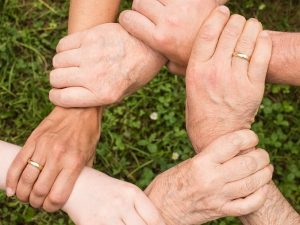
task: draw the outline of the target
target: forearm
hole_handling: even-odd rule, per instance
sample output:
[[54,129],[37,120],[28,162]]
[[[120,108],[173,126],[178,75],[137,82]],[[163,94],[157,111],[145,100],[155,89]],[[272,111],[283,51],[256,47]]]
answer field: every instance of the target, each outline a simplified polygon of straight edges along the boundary
[[[70,8],[69,12],[68,31],[69,34],[91,28],[92,27],[98,25],[102,23],[113,22],[117,13],[120,2],[120,0],[104,0],[100,1],[96,0],[88,0],[84,1],[78,0],[71,0]],[[70,109],[64,109],[56,106],[55,110],[59,111],[63,114],[67,115],[69,113],[73,113],[75,112],[80,113],[84,116],[88,116],[92,119],[93,117],[96,120],[100,119],[102,114],[102,108]]]
[[271,61],[269,67],[268,76],[267,78],[268,82],[275,83],[294,85],[300,85],[300,68],[299,64],[300,60],[300,33],[277,32],[273,31],[269,31],[273,44],[273,49]]
[[71,0],[69,15],[68,28],[68,32],[71,33],[77,32],[83,30],[88,29],[97,25],[105,23],[114,22],[117,14],[120,3],[120,0],[84,0],[86,1],[78,0]]
[[298,213],[292,208],[288,202],[280,192],[274,183],[272,183],[268,186],[270,186],[267,200],[262,208],[256,212],[240,218],[244,225],[281,225],[283,224],[288,225],[296,225],[300,224],[300,217]]

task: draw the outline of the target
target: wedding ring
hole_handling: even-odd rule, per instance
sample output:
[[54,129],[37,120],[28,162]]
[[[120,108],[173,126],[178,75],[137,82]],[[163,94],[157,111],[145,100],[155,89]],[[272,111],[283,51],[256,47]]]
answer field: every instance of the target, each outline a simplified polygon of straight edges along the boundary
[[43,167],[43,166],[38,163],[33,161],[30,159],[26,162],[29,162],[27,163],[34,167],[41,171],[42,171]]
[[250,62],[250,57],[245,54],[238,52],[234,52],[233,55],[233,57],[237,57],[247,61]]

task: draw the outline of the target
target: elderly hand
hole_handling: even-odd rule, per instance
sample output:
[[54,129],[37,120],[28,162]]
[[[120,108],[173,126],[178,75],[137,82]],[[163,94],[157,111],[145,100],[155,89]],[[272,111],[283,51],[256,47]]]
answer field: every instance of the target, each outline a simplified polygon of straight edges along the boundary
[[[239,216],[248,214],[257,210],[263,205],[266,199],[268,188],[266,184],[272,180],[273,167],[270,164],[269,156],[267,152],[261,149],[254,149],[258,142],[257,136],[251,130],[242,130],[225,135],[212,142],[205,150],[193,158],[182,163],[158,176],[145,191],[147,195],[160,211],[165,220],[168,225],[187,225],[200,224],[226,216]],[[252,148],[252,151],[246,151]]]
[[129,34],[118,24],[111,23],[97,26],[86,31],[72,34],[62,39],[57,46],[57,54],[53,59],[53,65],[55,69],[50,73],[50,82],[53,88],[50,92],[49,96],[51,101],[56,105],[64,107],[88,107],[110,105],[118,102],[128,95],[149,82],[166,62],[163,57]]
[[91,169],[85,168],[78,179],[70,197],[63,209],[77,225],[164,225],[164,222],[155,206],[139,188],[129,183],[115,179]]
[[[206,21],[201,28],[194,47],[189,64],[186,77],[187,99],[187,126],[189,135],[196,151],[199,152],[209,143],[217,137],[226,133],[243,129],[249,129],[254,121],[257,112],[263,97],[265,85],[265,80],[272,49],[272,42],[266,31],[262,32],[262,24],[255,19],[251,19],[246,22],[245,18],[238,15],[234,15],[229,18],[229,12],[225,13],[217,8]],[[249,61],[240,57],[233,56],[234,52],[242,53],[249,57]]]
[[[8,196],[15,194],[23,202],[29,202],[33,207],[38,208],[43,207],[46,211],[51,212],[60,209],[67,200],[72,190],[74,184],[84,166],[91,163],[94,157],[96,144],[100,136],[99,114],[98,110],[94,109],[89,110],[68,110],[60,108],[55,108],[52,112],[36,129],[31,135],[24,146],[15,159],[10,167],[7,177],[6,187]],[[44,167],[41,171],[26,162],[30,159]]]
[[160,52],[170,60],[169,69],[173,72],[181,74],[185,74],[185,69],[188,63],[194,41],[201,25],[211,12],[217,5],[215,0],[143,0],[134,0],[133,3],[132,10],[127,10],[121,13],[119,20],[121,25],[130,33],[154,49]]

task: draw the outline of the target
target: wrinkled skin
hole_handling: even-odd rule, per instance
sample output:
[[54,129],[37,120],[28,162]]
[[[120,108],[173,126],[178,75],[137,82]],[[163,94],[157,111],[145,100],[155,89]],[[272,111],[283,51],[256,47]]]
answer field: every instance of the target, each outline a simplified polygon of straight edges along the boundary
[[154,77],[166,61],[162,56],[132,36],[124,30],[121,25],[114,23],[110,23],[97,26],[86,31],[73,34],[62,39],[57,46],[57,54],[53,59],[53,65],[55,69],[50,73],[50,82],[53,88],[50,92],[49,97],[52,102],[56,105],[64,107],[83,107],[104,106],[120,102],[126,96],[132,93],[146,84]]
[[258,142],[258,138],[252,131],[246,130],[231,133],[214,140],[203,152],[156,177],[156,178],[145,191],[148,196],[155,205],[160,211],[167,225],[189,225],[200,224],[227,216],[239,216],[248,214],[257,210],[263,205],[266,199],[266,194],[268,190],[268,183],[272,178],[273,168],[270,164],[269,156],[267,152],[261,149],[254,149]]
[[215,0],[154,0],[150,1],[146,0],[133,0],[132,10],[126,10],[122,12],[119,18],[120,24],[130,33],[145,43],[152,48],[156,50],[169,59],[168,67],[172,72],[180,74],[185,74],[185,72],[195,39],[200,27],[211,12],[218,4]]

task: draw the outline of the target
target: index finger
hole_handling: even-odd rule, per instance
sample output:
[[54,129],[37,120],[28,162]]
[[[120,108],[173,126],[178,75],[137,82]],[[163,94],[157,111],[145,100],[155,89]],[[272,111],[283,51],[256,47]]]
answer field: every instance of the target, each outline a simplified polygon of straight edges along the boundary
[[239,131],[235,131],[235,132],[224,135],[214,141],[204,150],[204,154],[208,157],[209,157],[212,162],[219,163],[221,164],[231,159],[237,155],[242,151],[255,147],[258,143],[258,138],[256,134],[252,131],[250,130],[241,130]]
[[74,33],[69,35],[62,38],[57,45],[56,50],[57,54],[58,53],[69,50],[74,49],[80,48],[83,35],[83,32],[77,32],[79,33]]

